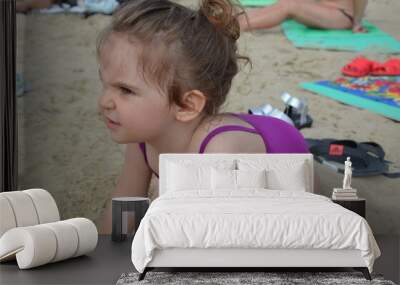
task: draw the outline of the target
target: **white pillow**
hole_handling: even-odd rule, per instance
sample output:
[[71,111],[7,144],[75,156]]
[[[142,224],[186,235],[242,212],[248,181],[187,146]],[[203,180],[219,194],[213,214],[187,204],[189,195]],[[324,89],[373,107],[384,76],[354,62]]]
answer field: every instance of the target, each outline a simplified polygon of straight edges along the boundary
[[267,188],[267,183],[266,170],[240,170],[218,169],[212,168],[211,172],[212,190],[238,190],[242,188]]
[[169,163],[167,171],[168,175],[167,183],[167,187],[168,191],[181,191],[197,189],[211,189],[211,167],[207,166],[195,166],[193,165],[189,167],[181,164]]
[[236,170],[236,174],[237,188],[267,188],[267,173],[265,169],[261,169],[263,170]]
[[178,159],[179,158],[175,159],[167,160],[165,165],[167,169],[168,169],[171,164],[177,164],[181,165],[185,167],[205,167],[203,166],[211,167],[219,169],[237,169],[236,164],[236,159],[217,159],[213,160],[204,158],[205,159],[196,159],[184,158]]
[[306,191],[310,182],[308,179],[308,163],[303,160],[280,159],[277,157],[276,159],[264,160],[238,160],[238,166],[239,170],[260,170],[265,169],[266,171],[267,188],[274,190]]
[[214,190],[222,189],[229,190],[236,190],[236,170],[228,169],[220,169],[212,168],[211,171],[211,179],[212,183],[211,188]]
[[307,187],[307,178],[305,168],[305,162],[301,163],[297,163],[293,165],[289,168],[285,168],[281,169],[277,168],[268,170],[267,173],[268,189],[278,190],[301,191],[306,191]]

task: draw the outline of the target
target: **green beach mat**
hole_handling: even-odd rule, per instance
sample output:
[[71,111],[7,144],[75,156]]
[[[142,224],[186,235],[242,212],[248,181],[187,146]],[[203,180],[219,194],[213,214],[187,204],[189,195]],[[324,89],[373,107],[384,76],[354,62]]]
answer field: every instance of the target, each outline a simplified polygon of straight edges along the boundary
[[278,1],[276,0],[240,0],[240,4],[243,6],[247,6],[260,7],[271,5],[276,3]]
[[390,35],[382,31],[378,28],[367,21],[363,21],[363,25],[368,29],[368,33],[354,33],[350,30],[326,30],[309,28],[293,20],[288,20],[283,23],[282,26],[284,33],[289,40],[298,48],[327,49],[349,51],[366,51],[374,53],[400,53],[400,41],[398,41]]
[[340,78],[334,81],[322,81],[301,83],[300,86],[304,89],[330,98],[341,102],[371,111],[395,120],[400,121],[400,76],[393,76],[391,77],[367,77],[355,79]]

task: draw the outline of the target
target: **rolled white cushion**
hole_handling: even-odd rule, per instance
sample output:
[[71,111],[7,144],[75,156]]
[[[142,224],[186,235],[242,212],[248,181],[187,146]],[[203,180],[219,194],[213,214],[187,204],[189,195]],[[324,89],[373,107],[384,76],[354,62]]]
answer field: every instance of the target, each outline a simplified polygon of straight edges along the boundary
[[34,203],[39,220],[39,224],[54,222],[60,220],[59,212],[56,203],[54,199],[49,192],[43,189],[29,189],[21,192],[28,194]]
[[0,239],[0,261],[4,258],[11,259],[9,258],[16,254],[17,263],[20,269],[26,269],[42,265],[50,262],[55,255],[57,246],[56,236],[52,230],[41,225],[36,225],[34,226],[13,228],[6,232]]
[[95,249],[98,241],[98,234],[97,229],[95,225],[91,220],[84,218],[75,218],[63,221],[63,222],[68,223],[74,226],[77,231],[79,239],[78,243],[78,247],[74,256],[74,257],[85,254]]
[[17,261],[20,269],[26,269],[42,265],[47,263],[54,262],[88,253],[96,247],[98,239],[97,229],[92,221],[84,218],[76,218],[47,224],[43,224],[26,227],[18,227],[7,231],[0,239],[0,261],[8,260],[16,256]]
[[1,196],[5,197],[10,203],[12,209],[15,216],[16,224],[17,227],[21,227],[35,225],[39,223],[38,216],[34,205],[32,200],[30,196],[22,191],[13,191],[9,192],[5,192],[1,193]]
[[0,237],[6,232],[10,229],[14,228],[17,226],[13,210],[8,199],[0,195]]
[[78,244],[79,240],[78,233],[75,228],[75,227],[70,224],[63,221],[56,222],[43,224],[44,227],[47,227],[53,231],[56,237],[57,245],[56,252],[51,262],[55,262],[69,258],[74,256],[78,248]]

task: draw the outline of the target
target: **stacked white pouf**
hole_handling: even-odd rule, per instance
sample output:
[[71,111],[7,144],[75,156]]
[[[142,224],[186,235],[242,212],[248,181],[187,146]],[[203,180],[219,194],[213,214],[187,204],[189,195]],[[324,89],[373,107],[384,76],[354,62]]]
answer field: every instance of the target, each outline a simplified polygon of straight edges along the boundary
[[28,189],[30,190],[5,192],[0,193],[0,262],[16,259],[20,269],[27,269],[49,263],[60,261],[69,258],[83,255],[95,249],[98,239],[98,233],[96,227],[93,222],[85,218],[76,218],[60,221],[60,217],[58,209],[54,199],[47,190],[39,189]]

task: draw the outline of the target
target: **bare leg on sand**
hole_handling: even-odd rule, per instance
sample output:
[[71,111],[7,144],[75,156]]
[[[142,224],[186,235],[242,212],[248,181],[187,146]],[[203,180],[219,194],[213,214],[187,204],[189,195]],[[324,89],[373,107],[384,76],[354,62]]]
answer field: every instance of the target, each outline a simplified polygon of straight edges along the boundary
[[324,1],[306,0],[280,0],[275,4],[259,9],[253,9],[247,13],[247,17],[243,14],[238,17],[239,23],[242,31],[257,29],[265,29],[274,27],[280,24],[287,19],[293,19],[307,26],[325,29],[351,29],[353,25],[352,16],[352,9],[347,10],[330,5]]
[[54,2],[57,2],[54,0],[17,0],[16,3],[16,11],[19,12],[27,12],[31,10],[32,9],[42,9],[50,7]]

